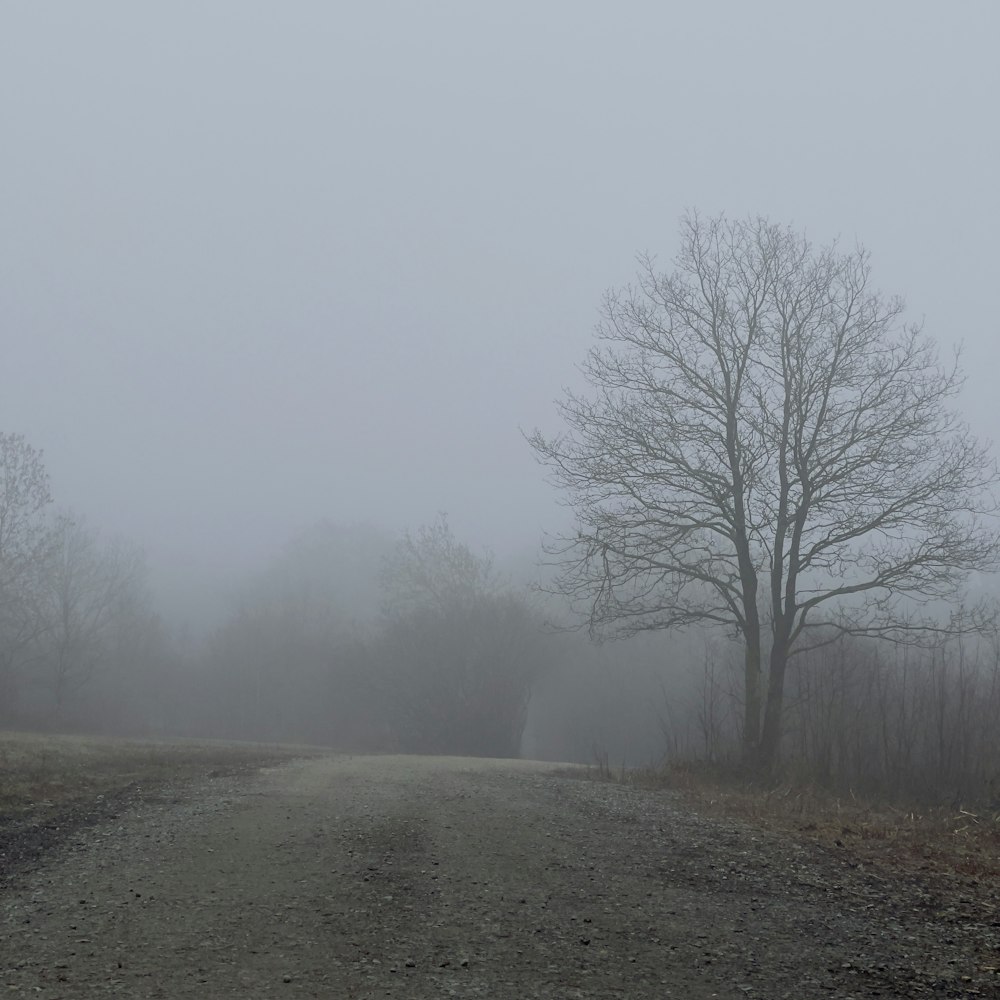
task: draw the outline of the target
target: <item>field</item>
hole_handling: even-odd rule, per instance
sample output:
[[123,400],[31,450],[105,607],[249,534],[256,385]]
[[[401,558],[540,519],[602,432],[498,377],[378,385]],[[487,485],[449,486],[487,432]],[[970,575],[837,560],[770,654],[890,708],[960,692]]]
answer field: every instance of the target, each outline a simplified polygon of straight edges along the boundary
[[0,877],[58,843],[73,830],[116,814],[124,805],[133,800],[176,796],[184,782],[196,778],[234,774],[322,752],[314,748],[204,741],[144,741],[13,732],[1,732],[0,737]]

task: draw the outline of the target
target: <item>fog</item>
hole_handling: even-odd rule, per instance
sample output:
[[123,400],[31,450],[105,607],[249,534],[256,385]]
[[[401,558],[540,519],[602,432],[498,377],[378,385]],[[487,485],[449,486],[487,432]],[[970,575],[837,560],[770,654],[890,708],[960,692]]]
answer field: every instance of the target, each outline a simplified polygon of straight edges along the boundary
[[249,0],[153,5],[96,0],[87,4],[4,4],[0,13],[0,313],[3,353],[0,431],[21,433],[44,454],[55,499],[109,536],[121,536],[145,549],[154,603],[168,625],[210,634],[290,540],[318,523],[364,525],[395,538],[446,513],[454,535],[522,580],[533,575],[542,535],[564,528],[569,518],[523,437],[534,428],[559,430],[553,401],[578,380],[604,290],[631,280],[640,251],[671,259],[684,210],[769,217],[817,240],[869,247],[878,285],[908,298],[909,312],[946,350],[960,342],[968,381],[959,404],[978,434],[993,433],[998,333],[994,291],[997,263],[1000,64],[994,54],[1000,12],[992,2],[841,4],[822,10],[794,3],[679,5],[655,3],[266,3]]

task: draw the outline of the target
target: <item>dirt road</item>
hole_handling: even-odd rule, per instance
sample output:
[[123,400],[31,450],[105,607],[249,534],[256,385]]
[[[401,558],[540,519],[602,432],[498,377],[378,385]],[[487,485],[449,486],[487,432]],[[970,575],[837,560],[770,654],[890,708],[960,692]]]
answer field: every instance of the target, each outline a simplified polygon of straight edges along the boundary
[[0,996],[74,1000],[96,997],[203,998],[529,998],[751,998],[999,996],[1000,926],[942,909],[912,878],[892,885],[835,854],[685,812],[667,792],[648,792],[568,777],[548,765],[456,759],[331,757],[302,761],[243,778],[220,778],[136,803],[113,823],[78,831],[56,852],[4,885],[0,899]]

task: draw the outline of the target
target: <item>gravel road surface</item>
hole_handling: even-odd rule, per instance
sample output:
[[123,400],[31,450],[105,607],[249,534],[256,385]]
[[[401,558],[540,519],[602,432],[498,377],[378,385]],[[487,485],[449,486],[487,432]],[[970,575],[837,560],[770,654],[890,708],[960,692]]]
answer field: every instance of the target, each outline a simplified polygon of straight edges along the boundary
[[15,871],[0,887],[0,996],[72,1000],[91,998],[489,998],[887,998],[1000,996],[1000,916],[940,899],[914,876],[889,881],[843,856],[736,824],[692,815],[672,795],[583,780],[539,763],[408,757],[327,757],[150,793],[114,819],[78,829],[42,858]]

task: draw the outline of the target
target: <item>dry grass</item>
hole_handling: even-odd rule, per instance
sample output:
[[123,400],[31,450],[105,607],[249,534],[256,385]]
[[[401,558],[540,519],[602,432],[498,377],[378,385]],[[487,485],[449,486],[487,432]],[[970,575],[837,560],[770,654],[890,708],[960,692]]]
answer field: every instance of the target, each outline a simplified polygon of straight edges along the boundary
[[0,823],[23,820],[36,821],[46,815],[112,796],[137,787],[147,790],[171,781],[213,774],[232,773],[318,752],[307,748],[203,741],[145,741],[9,732],[0,732]]
[[1000,884],[1000,813],[985,809],[904,806],[868,801],[856,796],[837,796],[816,786],[785,784],[767,788],[725,769],[695,764],[675,764],[664,767],[616,771],[599,766],[594,771],[595,776],[643,787],[674,789],[693,809],[709,815],[740,820],[759,827],[815,842],[853,856],[858,862],[885,868],[941,873]]

